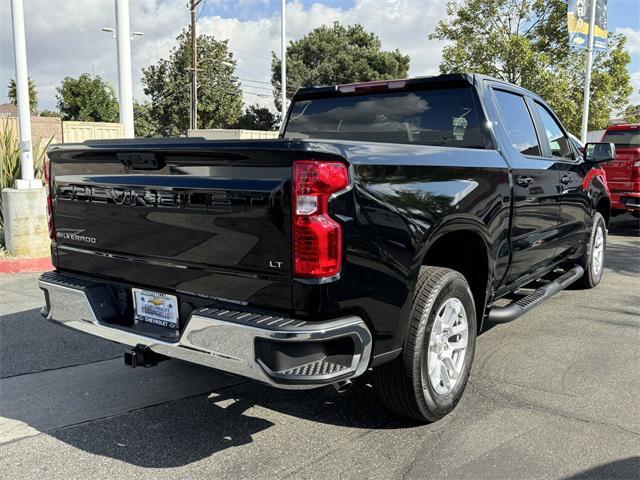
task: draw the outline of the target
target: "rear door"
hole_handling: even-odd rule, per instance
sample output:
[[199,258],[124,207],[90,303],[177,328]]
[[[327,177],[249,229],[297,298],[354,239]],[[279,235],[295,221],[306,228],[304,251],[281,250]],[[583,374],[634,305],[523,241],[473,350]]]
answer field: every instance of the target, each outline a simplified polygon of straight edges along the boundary
[[560,123],[549,108],[536,100],[531,100],[532,109],[536,116],[542,144],[544,157],[555,162],[555,166],[559,174],[559,234],[558,249],[554,255],[558,258],[563,258],[569,256],[577,251],[581,251],[590,234],[592,205],[592,201],[584,184],[587,174],[591,168],[590,164],[583,162],[574,148],[572,143]]
[[499,111],[500,129],[504,135],[503,139],[504,151],[512,168],[513,182],[513,211],[511,233],[512,258],[510,268],[505,280],[505,284],[512,284],[526,276],[546,267],[553,261],[557,247],[559,234],[558,229],[559,206],[558,201],[558,185],[559,179],[555,161],[544,157],[533,119],[525,96],[519,92],[500,86],[493,87],[493,94]]

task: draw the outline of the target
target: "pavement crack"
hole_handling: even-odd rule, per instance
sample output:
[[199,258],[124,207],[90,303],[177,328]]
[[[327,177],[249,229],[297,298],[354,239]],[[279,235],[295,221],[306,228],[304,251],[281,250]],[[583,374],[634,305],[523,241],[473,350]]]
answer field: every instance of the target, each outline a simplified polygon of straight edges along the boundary
[[12,379],[29,375],[38,374],[75,367],[95,364],[97,363],[111,361],[115,359],[120,358],[123,354],[119,354],[119,355],[99,360],[92,361],[88,362],[81,362],[62,366],[58,367],[54,367],[30,372],[26,372],[12,375],[4,376],[0,377],[0,381],[10,379]]
[[633,436],[640,438],[640,433],[618,424],[589,419],[555,409],[532,403],[528,403],[511,396],[499,395],[498,398],[489,395],[482,392],[477,385],[469,381],[468,384],[473,387],[473,391],[480,396],[492,402],[500,405],[518,408],[526,408],[547,414],[556,416],[593,425],[596,425],[619,429]]

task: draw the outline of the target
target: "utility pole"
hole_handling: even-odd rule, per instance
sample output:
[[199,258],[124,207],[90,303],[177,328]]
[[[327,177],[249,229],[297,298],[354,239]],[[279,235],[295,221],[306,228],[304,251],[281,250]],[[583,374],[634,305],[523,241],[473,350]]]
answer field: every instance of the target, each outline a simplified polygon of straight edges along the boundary
[[191,22],[191,44],[192,54],[191,71],[192,75],[191,88],[190,125],[190,129],[197,129],[197,67],[197,46],[196,23],[196,9],[202,0],[191,0],[190,6]]
[[16,188],[32,188],[34,179],[34,173],[32,153],[29,92],[26,51],[23,0],[11,0],[16,79],[16,92],[19,124],[21,180],[18,180]]
[[581,140],[583,144],[586,143],[587,138],[589,111],[591,73],[593,60],[594,40],[595,20],[596,6],[597,0],[591,0],[590,9],[590,15],[588,39],[587,58],[583,100],[583,113],[581,131]]
[[287,110],[287,96],[286,73],[286,59],[287,55],[286,34],[286,0],[281,0],[281,123],[284,124]]
[[125,138],[134,138],[135,135],[134,128],[133,104],[131,62],[131,39],[129,9],[129,0],[115,0],[116,14],[116,33],[117,47],[118,69],[119,95],[119,109],[120,121],[123,125]]

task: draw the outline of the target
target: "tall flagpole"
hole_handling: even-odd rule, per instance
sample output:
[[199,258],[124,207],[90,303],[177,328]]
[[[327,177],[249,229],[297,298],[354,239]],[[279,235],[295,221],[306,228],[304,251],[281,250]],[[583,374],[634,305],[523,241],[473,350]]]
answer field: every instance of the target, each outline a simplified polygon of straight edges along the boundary
[[581,131],[581,139],[582,143],[586,143],[587,138],[589,111],[591,73],[593,60],[594,40],[595,20],[596,6],[597,0],[591,0],[591,4],[588,39],[587,58],[583,100],[583,113]]

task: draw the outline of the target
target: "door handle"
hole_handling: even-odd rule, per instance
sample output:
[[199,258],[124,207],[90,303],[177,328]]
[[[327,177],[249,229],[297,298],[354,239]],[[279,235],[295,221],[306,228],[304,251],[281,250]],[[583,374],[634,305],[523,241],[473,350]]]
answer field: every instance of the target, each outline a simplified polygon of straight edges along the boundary
[[534,181],[532,177],[524,176],[519,176],[521,177],[517,177],[516,182],[517,185],[524,188],[530,187],[533,183]]
[[561,177],[560,182],[564,185],[566,185],[570,183],[571,182],[571,178],[569,175],[565,175]]

